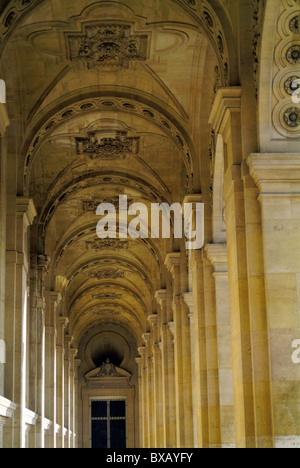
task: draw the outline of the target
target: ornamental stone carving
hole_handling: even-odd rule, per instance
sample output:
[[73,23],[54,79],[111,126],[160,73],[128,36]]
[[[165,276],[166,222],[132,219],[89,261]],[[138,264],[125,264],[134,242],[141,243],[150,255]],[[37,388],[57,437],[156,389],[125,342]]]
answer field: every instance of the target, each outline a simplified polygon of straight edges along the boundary
[[94,272],[89,274],[89,278],[92,279],[102,280],[105,279],[123,279],[125,276],[125,272],[120,270],[105,270],[107,271],[102,271],[94,273]]
[[292,104],[296,104],[294,97],[298,97],[299,82],[299,77],[297,74],[299,70],[300,58],[299,31],[298,17],[299,15],[299,1],[291,0],[282,0],[277,24],[276,39],[274,51],[273,74],[273,93],[272,98],[273,102],[272,117],[272,121],[274,130],[273,134],[273,138],[289,138],[296,139],[300,137],[300,125],[299,108]]
[[130,61],[145,61],[147,58],[148,35],[144,34],[131,34],[131,25],[111,24],[86,25],[83,34],[73,35],[68,36],[70,56],[71,61],[83,61],[89,69],[97,67],[116,68],[128,68]]
[[94,295],[91,297],[95,300],[118,300],[122,298],[123,296],[122,294],[112,293],[102,293],[104,294]]
[[115,137],[103,137],[99,136],[95,133],[90,133],[88,138],[76,138],[77,152],[78,155],[88,155],[90,159],[101,159],[105,160],[120,159],[125,159],[127,155],[137,155],[139,151],[139,137],[128,137],[126,132],[117,132]]
[[104,240],[100,239],[96,239],[91,241],[86,241],[86,248],[92,250],[127,250],[129,246],[128,241],[124,241],[124,242],[118,239],[106,239]]

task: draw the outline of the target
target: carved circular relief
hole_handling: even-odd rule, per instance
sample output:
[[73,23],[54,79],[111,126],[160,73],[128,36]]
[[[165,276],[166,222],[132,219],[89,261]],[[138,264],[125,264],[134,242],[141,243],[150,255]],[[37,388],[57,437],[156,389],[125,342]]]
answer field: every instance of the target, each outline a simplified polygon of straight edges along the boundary
[[298,45],[293,45],[295,46],[290,47],[287,52],[286,55],[287,61],[291,64],[295,65],[300,63],[300,46]]
[[292,32],[296,34],[299,34],[299,29],[298,16],[293,17],[290,21],[289,26],[289,27],[291,31]]
[[299,87],[299,85],[295,82],[300,79],[300,76],[291,76],[285,81],[284,86],[285,90],[288,95],[293,95],[293,94]]
[[294,128],[300,126],[300,111],[299,109],[295,107],[290,107],[292,108],[287,109],[284,114],[284,119],[285,121],[288,126]]

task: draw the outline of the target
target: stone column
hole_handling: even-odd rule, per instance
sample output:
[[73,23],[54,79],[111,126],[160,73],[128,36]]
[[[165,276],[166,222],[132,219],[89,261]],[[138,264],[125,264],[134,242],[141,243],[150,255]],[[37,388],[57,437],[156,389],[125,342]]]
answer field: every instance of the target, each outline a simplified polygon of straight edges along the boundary
[[143,418],[144,420],[143,411],[143,389],[142,368],[142,357],[136,357],[135,360],[138,366],[138,386],[139,416],[139,447],[143,449]]
[[[251,154],[247,161],[250,173],[259,189],[263,229],[264,268],[269,331],[272,395],[271,399],[274,422],[275,443],[276,447],[284,448],[299,447],[300,443],[300,417],[299,413],[300,401],[300,366],[294,358],[293,354],[297,345],[296,341],[300,339],[300,320],[299,316],[300,304],[300,154],[279,154]],[[257,340],[262,340],[262,334],[258,331],[264,331],[264,323],[261,323],[260,330],[257,326]],[[267,383],[262,381],[261,386],[267,397],[268,393]],[[261,356],[262,366],[268,361],[268,355]],[[262,401],[263,408],[268,404],[265,397]]]
[[29,198],[18,197],[16,200],[16,210],[15,225],[11,228],[15,228],[16,238],[12,237],[8,244],[12,250],[7,251],[6,288],[6,321],[5,321],[7,353],[7,360],[5,380],[5,393],[7,397],[17,405],[12,424],[5,427],[6,445],[13,448],[25,448],[25,419],[26,397],[27,359],[28,333],[27,327],[28,321],[28,280],[29,264],[28,228],[32,223],[36,213],[33,202]]
[[209,448],[209,430],[208,407],[208,397],[207,390],[208,386],[207,377],[206,342],[205,315],[204,297],[203,258],[203,251],[195,250],[191,252],[191,265],[192,273],[193,295],[194,325],[194,365],[193,384],[195,391],[195,406],[197,425],[197,433],[198,441],[197,446],[200,448]]
[[141,385],[140,390],[140,416],[141,426],[140,430],[141,434],[141,438],[140,443],[142,448],[147,448],[148,442],[148,433],[147,410],[147,387],[148,389],[147,381],[146,358],[146,350],[145,346],[143,346],[138,348],[138,351],[141,357],[140,360]]
[[46,436],[46,448],[56,448],[56,333],[56,326],[57,308],[61,300],[61,296],[60,293],[53,291],[46,291],[45,298],[46,302],[45,333],[45,415],[52,423],[51,427]]
[[153,374],[153,358],[152,337],[151,333],[146,333],[142,336],[145,343],[146,354],[145,352],[145,361],[147,372],[147,391],[146,410],[148,427],[148,431],[147,448],[153,448],[155,443],[154,430],[154,397]]
[[7,175],[7,148],[5,135],[7,126],[9,125],[9,119],[7,114],[6,105],[0,103],[0,204],[1,208],[0,221],[0,269],[1,273],[0,278],[0,395],[4,395],[4,373],[6,358],[5,331],[5,262],[6,256],[5,254],[6,250],[6,201],[7,195],[6,196]]
[[56,423],[60,426],[59,433],[57,436],[57,448],[64,448],[64,438],[65,416],[65,361],[65,354],[64,331],[68,323],[68,318],[66,317],[59,316],[57,320],[57,331],[56,354],[57,358],[56,363]]
[[29,381],[29,396],[30,394],[29,408],[38,415],[38,419],[34,428],[35,436],[35,448],[44,448],[45,444],[45,431],[44,427],[45,409],[45,309],[44,286],[44,279],[47,272],[49,260],[45,255],[31,255],[30,302],[30,345],[29,360],[30,364]]
[[152,327],[153,339],[153,372],[154,394],[154,417],[155,439],[155,448],[163,448],[163,412],[162,389],[162,355],[161,350],[159,344],[160,337],[159,336],[159,319],[158,315],[152,315],[147,318]]
[[196,401],[196,389],[194,384],[195,364],[195,356],[194,351],[195,347],[194,340],[194,313],[193,292],[183,293],[183,298],[189,310],[188,316],[190,321],[190,336],[191,358],[191,379],[192,391],[193,413],[193,426],[192,424],[193,430],[193,447],[196,448],[198,447],[197,422]]
[[73,337],[69,335],[65,335],[65,345],[64,368],[64,383],[65,387],[64,392],[64,426],[66,430],[65,441],[65,448],[70,448],[70,441],[71,419],[71,345],[73,341]]
[[217,339],[218,359],[219,385],[220,406],[222,447],[227,448],[235,447],[235,433],[234,410],[233,376],[232,371],[231,336],[230,309],[229,294],[228,264],[227,249],[227,244],[214,244],[207,245],[205,249],[209,260],[214,268],[215,290],[216,312]]
[[78,412],[79,393],[78,384],[78,377],[79,367],[81,363],[81,359],[75,359],[74,364],[75,362],[75,366],[74,370],[75,374],[74,379],[75,386],[74,395],[75,400],[74,427],[75,434],[74,443],[74,448],[78,448],[78,443],[79,445],[78,438],[79,431]]
[[70,427],[71,435],[70,444],[70,448],[75,448],[75,431],[76,433],[75,424],[76,401],[75,398],[75,358],[77,354],[78,350],[74,348],[71,348],[70,351]]
[[224,164],[225,168],[224,191],[228,252],[230,303],[232,328],[231,332],[232,340],[233,372],[235,399],[236,442],[238,448],[256,448],[254,400],[252,366],[251,322],[250,316],[246,229],[245,200],[244,183],[242,175],[243,153],[241,125],[241,88],[219,88],[211,113],[210,122],[216,135],[222,135],[224,143]]
[[173,279],[173,318],[174,324],[170,330],[174,330],[174,349],[175,371],[175,384],[176,406],[177,436],[177,447],[181,448],[185,447],[185,427],[184,423],[185,418],[184,409],[184,395],[183,360],[182,333],[181,300],[181,274],[180,270],[181,262],[181,253],[174,253],[167,255],[165,263]]
[[204,282],[203,286],[204,290],[204,304],[205,322],[206,344],[206,358],[207,374],[208,396],[209,439],[209,448],[221,448],[221,432],[220,409],[219,379],[218,358],[218,341],[217,332],[216,311],[215,288],[215,282],[213,276],[213,269],[203,250],[203,278]]
[[164,441],[164,447],[169,448],[176,447],[176,409],[175,386],[175,373],[173,337],[169,327],[169,322],[171,318],[171,315],[168,311],[168,295],[167,290],[160,290],[156,292],[155,297],[157,302],[160,306],[161,312],[161,333],[162,367],[163,415]]

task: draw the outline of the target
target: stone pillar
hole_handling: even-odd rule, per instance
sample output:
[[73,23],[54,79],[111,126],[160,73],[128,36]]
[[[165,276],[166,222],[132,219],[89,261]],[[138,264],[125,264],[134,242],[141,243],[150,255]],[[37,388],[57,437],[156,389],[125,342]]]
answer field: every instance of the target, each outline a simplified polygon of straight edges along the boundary
[[152,327],[153,339],[153,372],[154,394],[154,417],[155,439],[155,448],[163,448],[163,416],[162,381],[162,355],[161,350],[159,344],[160,337],[159,328],[159,319],[158,315],[152,315],[147,318]]
[[148,442],[148,432],[147,409],[147,391],[148,387],[147,382],[146,357],[146,350],[145,346],[143,346],[138,348],[138,351],[141,357],[140,360],[140,372],[141,376],[140,397],[140,409],[141,431],[140,429],[141,434],[141,438],[140,443],[142,448],[147,448]]
[[139,447],[143,449],[143,389],[142,368],[142,358],[140,357],[136,357],[135,360],[137,364],[138,368],[138,389],[139,409]]
[[148,431],[147,448],[151,448],[155,446],[155,440],[154,431],[155,433],[154,424],[154,397],[153,374],[153,355],[152,338],[151,333],[146,333],[142,336],[145,343],[145,351],[146,349],[145,357],[145,361],[147,372],[147,391],[146,410],[148,427]]
[[74,448],[78,448],[78,436],[79,432],[78,411],[79,392],[78,385],[78,377],[79,367],[81,363],[81,359],[75,359],[74,364],[75,364],[74,371],[74,386],[75,384],[74,391],[75,404],[74,406],[75,410],[74,417],[74,429],[75,433],[74,442]]
[[51,427],[46,436],[46,448],[56,448],[56,371],[56,326],[57,308],[61,300],[61,296],[60,293],[52,291],[46,291],[45,299],[46,301],[46,316],[45,320],[46,324],[45,329],[45,402],[45,415],[52,423]]
[[64,331],[68,323],[68,318],[66,317],[59,316],[57,320],[57,331],[56,354],[57,357],[56,362],[56,422],[60,427],[59,432],[57,436],[57,448],[64,448],[64,438],[65,416],[65,354]]
[[197,433],[198,441],[197,446],[200,448],[209,448],[209,422],[208,415],[207,372],[206,349],[206,340],[205,317],[204,298],[203,257],[202,251],[196,250],[191,252],[191,265],[192,273],[193,295],[194,325],[194,365],[193,384],[195,391],[195,406],[197,425]]
[[215,288],[215,282],[213,276],[213,269],[203,250],[203,277],[205,322],[206,344],[207,386],[208,384],[208,407],[209,429],[209,448],[221,448],[221,433],[220,410],[219,378],[218,359],[218,347],[216,313]]
[[181,253],[173,253],[168,255],[167,255],[165,263],[173,279],[173,308],[173,318],[174,324],[171,329],[174,330],[174,349],[175,371],[175,385],[176,407],[176,418],[177,426],[176,430],[177,436],[177,448],[185,448],[185,427],[184,423],[185,418],[184,409],[184,395],[183,358],[182,335],[181,298],[180,294],[181,292],[181,274],[180,270],[181,262]]
[[5,331],[5,283],[6,239],[6,202],[7,194],[6,196],[7,173],[7,148],[5,135],[7,126],[9,125],[9,120],[5,104],[0,103],[0,204],[1,208],[0,221],[0,269],[1,273],[0,278],[0,395],[4,395],[4,373],[6,358]]
[[242,175],[243,153],[241,125],[241,88],[234,87],[232,88],[221,88],[217,93],[211,114],[210,121],[216,136],[222,135],[224,143],[224,164],[225,168],[224,191],[228,252],[230,303],[231,312],[233,372],[235,399],[236,444],[238,448],[256,448],[254,398],[252,368],[252,351],[248,275],[245,203],[244,183]]
[[65,441],[65,448],[70,448],[70,442],[71,420],[71,403],[72,405],[71,398],[71,345],[73,341],[73,337],[69,335],[65,335],[65,345],[64,368],[64,386],[65,384],[64,393],[64,426],[66,430]]
[[[300,307],[300,154],[254,154],[250,155],[247,162],[250,172],[260,192],[259,200],[261,205],[263,232],[264,265],[270,348],[272,398],[271,396],[274,423],[275,443],[276,447],[284,448],[299,447],[300,443],[300,416],[299,412],[300,402],[300,366],[293,357],[296,341],[300,339],[299,313]],[[262,365],[268,360],[268,355],[261,356]],[[260,384],[267,395],[266,381]],[[257,338],[262,340],[261,335],[257,332]],[[267,403],[265,398],[262,403],[265,407]],[[261,323],[261,331],[265,324]]]
[[216,314],[218,361],[219,385],[220,407],[222,448],[235,448],[235,442],[234,402],[233,384],[231,342],[230,306],[229,297],[228,262],[227,255],[227,244],[214,244],[212,245],[207,245],[205,249],[209,260],[214,268],[215,290]]
[[41,255],[32,255],[31,259],[30,280],[30,337],[29,360],[30,364],[29,377],[29,408],[38,415],[38,419],[34,428],[35,438],[35,448],[44,448],[45,444],[45,431],[44,427],[45,409],[45,310],[44,287],[44,277],[47,272],[49,260],[48,257]]
[[28,278],[29,264],[28,228],[32,223],[36,213],[33,202],[29,198],[18,197],[16,200],[16,210],[15,225],[11,228],[15,228],[16,236],[11,238],[8,244],[11,250],[7,251],[6,275],[6,312],[5,331],[7,350],[7,360],[5,380],[5,394],[12,401],[18,405],[11,424],[5,427],[6,446],[14,448],[25,448],[25,419],[26,397],[27,359],[28,333],[27,327],[28,321]]
[[169,327],[169,322],[171,318],[171,314],[168,310],[168,295],[167,290],[160,290],[156,292],[155,297],[157,302],[160,306],[161,314],[160,320],[161,324],[161,333],[162,367],[163,413],[164,443],[164,448],[175,448],[177,443],[176,436],[176,410],[175,387],[175,373],[173,337]]
[[195,347],[194,340],[194,313],[193,292],[183,293],[183,299],[188,307],[189,311],[188,317],[190,321],[190,336],[191,358],[191,379],[192,391],[193,413],[193,419],[192,417],[193,422],[192,426],[193,430],[193,443],[192,447],[197,448],[198,446],[197,423],[196,400],[196,391],[194,383],[195,363],[195,358],[194,351]]
[[78,350],[74,348],[71,348],[70,351],[70,430],[71,434],[70,443],[70,448],[75,448],[75,435],[76,431],[75,420],[76,407],[75,392],[75,358],[77,354]]

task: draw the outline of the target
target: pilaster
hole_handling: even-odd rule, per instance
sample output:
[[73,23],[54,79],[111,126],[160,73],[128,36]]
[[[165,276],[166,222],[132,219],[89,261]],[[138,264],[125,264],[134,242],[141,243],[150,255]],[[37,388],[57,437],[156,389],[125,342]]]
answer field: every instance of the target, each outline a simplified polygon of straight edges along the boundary
[[[261,206],[265,283],[270,356],[264,356],[264,360],[269,358],[272,378],[272,407],[274,430],[276,435],[275,446],[282,444],[286,446],[295,442],[294,434],[300,434],[300,418],[292,409],[300,405],[300,395],[296,390],[299,386],[300,374],[291,357],[293,352],[292,344],[300,337],[300,323],[299,319],[300,301],[299,289],[300,271],[300,153],[288,154],[279,154],[251,154],[247,161],[250,173],[259,189],[259,199]],[[293,424],[288,415],[293,413]],[[298,436],[297,443],[300,441]]]
[[208,258],[212,265],[214,270],[216,311],[217,336],[218,358],[219,387],[220,403],[221,433],[222,447],[235,447],[234,399],[232,364],[231,339],[230,306],[229,297],[228,270],[228,265],[227,244],[212,244],[206,246],[205,250]]
[[15,216],[16,236],[15,241],[10,244],[15,249],[7,252],[6,261],[6,318],[5,322],[6,334],[7,360],[5,382],[5,393],[17,406],[11,425],[6,426],[5,431],[6,445],[13,448],[25,448],[25,420],[26,398],[26,373],[27,364],[26,355],[28,335],[28,266],[29,260],[28,229],[36,215],[35,207],[32,200],[28,198],[17,197],[15,207]]

